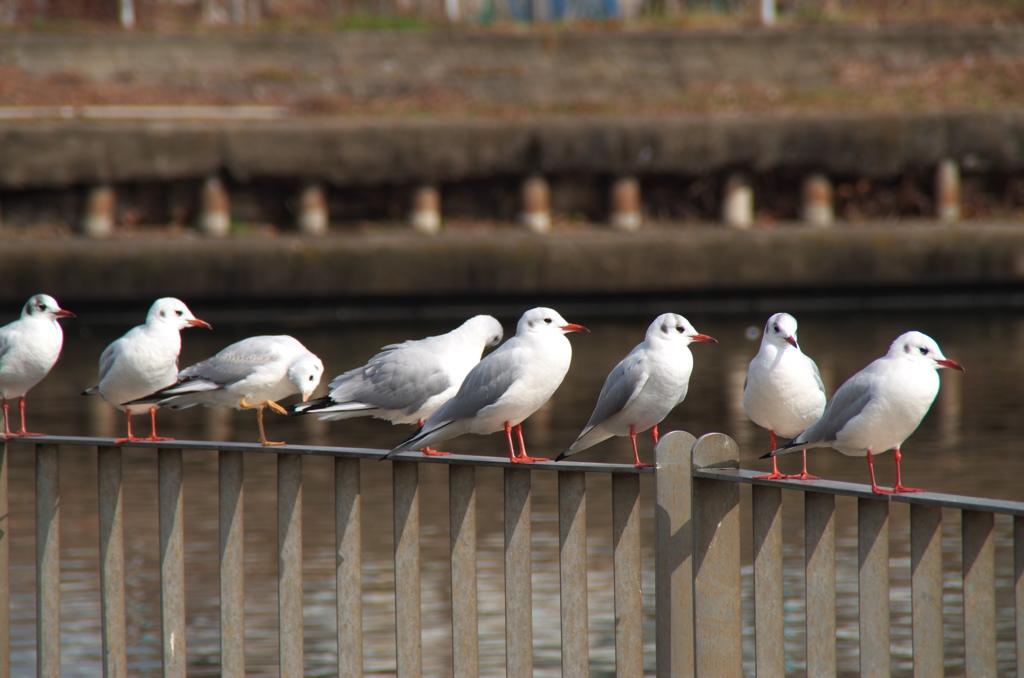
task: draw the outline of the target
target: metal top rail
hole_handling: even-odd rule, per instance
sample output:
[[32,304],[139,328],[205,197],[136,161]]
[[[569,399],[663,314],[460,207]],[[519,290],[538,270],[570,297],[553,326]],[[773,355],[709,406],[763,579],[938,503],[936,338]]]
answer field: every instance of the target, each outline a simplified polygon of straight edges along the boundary
[[[71,446],[194,450],[208,451],[212,450],[339,457],[374,459],[380,460],[389,451],[380,449],[325,446],[292,445],[264,446],[257,443],[244,443],[184,440],[115,442],[115,439],[77,436],[46,436],[11,438],[9,442]],[[460,455],[430,456],[417,451],[409,451],[394,455],[388,460],[397,460],[497,468],[528,468],[534,470],[635,474],[654,474],[654,467],[636,467],[631,464],[541,461],[525,464],[511,462],[504,456]]]
[[756,478],[765,471],[730,468],[703,468],[694,470],[693,477],[711,480],[716,480],[802,491],[811,491],[826,494],[872,499],[883,501],[966,510],[987,511],[997,513],[1024,517],[1024,502],[993,499],[929,492],[900,493],[891,495],[874,493],[869,485],[827,480],[804,481],[798,480],[767,480]]

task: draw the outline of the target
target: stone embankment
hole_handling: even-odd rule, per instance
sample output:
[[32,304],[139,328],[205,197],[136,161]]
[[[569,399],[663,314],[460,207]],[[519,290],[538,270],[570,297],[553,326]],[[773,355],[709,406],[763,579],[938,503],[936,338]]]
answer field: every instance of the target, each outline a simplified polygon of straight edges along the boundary
[[[31,292],[46,291],[89,304],[170,294],[193,299],[279,300],[282,303],[428,299],[519,299],[589,295],[730,295],[739,298],[916,289],[944,293],[1010,289],[1024,280],[1024,239],[1011,224],[1024,205],[1024,108],[973,104],[958,110],[702,110],[679,102],[684,93],[779,89],[797,96],[836,85],[863,71],[913,79],[933,64],[1024,61],[1024,31],[1020,28],[578,33],[344,34],[315,36],[4,36],[0,38],[0,215],[9,234],[0,242],[0,302],[19,305]],[[405,221],[433,233],[448,219],[524,223],[545,236],[507,226],[443,232],[433,239],[399,229],[382,236],[366,223]],[[996,203],[1010,225],[954,225],[968,204]],[[799,221],[826,227],[848,218],[933,219],[933,224],[852,226],[830,228],[761,227]],[[56,232],[116,236],[106,240],[26,237],[23,225],[58,221]],[[280,237],[201,237],[238,231],[239,222],[272,223]],[[144,223],[175,224],[191,238],[142,234]]]
[[[33,292],[49,291],[74,309],[74,304],[107,305],[118,302],[140,303],[169,294],[206,305],[258,307],[303,317],[308,309],[345,309],[373,317],[377,305],[436,303],[465,308],[521,307],[526,304],[595,298],[593,312],[622,312],[670,303],[696,310],[745,310],[783,301],[794,311],[804,308],[838,308],[901,302],[912,307],[914,294],[942,295],[959,305],[974,306],[984,302],[1019,303],[1024,275],[1024,226],[990,224],[945,226],[920,223],[895,227],[881,225],[819,229],[791,226],[743,231],[721,228],[646,228],[634,233],[598,230],[540,236],[509,229],[470,233],[445,232],[432,238],[407,232],[355,236],[203,239],[155,237],[26,241],[0,247],[0,302],[14,308]],[[889,301],[869,302],[870,297],[886,297]]]

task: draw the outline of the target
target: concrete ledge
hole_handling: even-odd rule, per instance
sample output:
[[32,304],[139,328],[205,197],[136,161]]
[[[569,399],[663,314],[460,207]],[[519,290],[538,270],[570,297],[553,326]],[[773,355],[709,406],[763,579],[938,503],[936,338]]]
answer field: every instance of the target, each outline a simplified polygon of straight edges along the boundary
[[647,230],[629,234],[599,230],[539,236],[515,232],[475,233],[448,232],[429,238],[403,233],[370,236],[311,238],[294,237],[213,239],[152,237],[104,240],[6,241],[0,245],[0,302],[16,307],[33,294],[45,290],[63,301],[102,304],[120,300],[145,301],[169,294],[192,301],[252,301],[262,303],[330,303],[387,299],[484,300],[496,302],[502,298],[611,297],[646,294],[733,294],[760,295],[783,292],[809,295],[859,290],[872,294],[896,288],[940,292],[1017,286],[1024,282],[1024,226],[978,223],[955,227],[924,225],[841,227],[825,230],[790,227],[739,232],[715,228]]
[[452,181],[510,175],[583,173],[700,174],[740,167],[756,171],[809,168],[829,173],[871,177],[896,175],[907,170],[929,170],[944,157],[958,160],[967,171],[1014,172],[1024,169],[1024,109],[1010,112],[885,115],[832,115],[645,118],[558,118],[522,121],[439,120],[431,121],[314,120],[266,122],[68,121],[9,122],[0,124],[0,147],[5,155],[0,167],[0,187],[11,189],[64,187],[77,184],[195,179],[222,171],[242,182],[260,178],[326,181],[338,185],[364,185],[422,181]]

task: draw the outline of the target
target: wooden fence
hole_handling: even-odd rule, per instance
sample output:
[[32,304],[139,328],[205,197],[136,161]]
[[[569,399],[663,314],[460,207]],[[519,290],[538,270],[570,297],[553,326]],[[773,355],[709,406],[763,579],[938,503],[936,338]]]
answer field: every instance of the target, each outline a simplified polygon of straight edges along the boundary
[[[406,678],[423,674],[420,579],[419,462],[449,465],[453,674],[458,678],[479,676],[475,468],[504,468],[506,676],[532,677],[531,488],[533,473],[558,473],[562,676],[589,675],[585,479],[588,474],[611,474],[612,494],[616,677],[644,676],[640,490],[640,474],[655,473],[655,664],[657,676],[743,676],[740,486],[752,485],[753,566],[757,676],[785,676],[782,533],[782,490],[802,491],[805,503],[807,676],[836,675],[836,495],[858,498],[859,648],[861,676],[890,675],[889,511],[892,503],[910,503],[914,676],[943,676],[942,509],[962,511],[964,657],[966,676],[997,676],[994,516],[1012,515],[1016,667],[1024,667],[1024,503],[986,500],[928,493],[878,497],[867,486],[845,483],[756,480],[756,472],[738,469],[738,445],[724,434],[709,434],[697,440],[685,432],[665,434],[656,449],[657,471],[624,465],[564,462],[514,465],[501,458],[457,455],[427,458],[411,452],[393,461],[397,675]],[[244,676],[243,453],[269,453],[277,455],[279,657],[281,677],[303,676],[302,519],[302,458],[310,454],[335,458],[337,675],[356,676],[363,674],[360,462],[384,454],[380,450],[291,446],[268,448],[245,444],[179,441],[138,445],[158,449],[161,618],[163,676],[186,676],[183,487],[183,450],[219,451],[220,671],[226,677]],[[106,438],[48,437],[17,441],[35,445],[37,674],[50,678],[61,674],[59,449],[63,445],[96,447],[98,462],[103,676],[127,676],[129,651],[126,640],[121,448]],[[0,455],[0,678],[10,677],[10,549],[20,547],[10,541],[8,447]]]

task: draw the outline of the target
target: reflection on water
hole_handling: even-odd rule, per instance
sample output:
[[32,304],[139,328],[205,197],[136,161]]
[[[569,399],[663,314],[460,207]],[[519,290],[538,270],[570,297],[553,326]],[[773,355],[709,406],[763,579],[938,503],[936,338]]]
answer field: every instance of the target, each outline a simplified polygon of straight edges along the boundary
[[[904,313],[799,313],[801,347],[818,362],[828,392],[885,350],[898,333],[916,328],[935,337],[946,355],[966,365],[967,373],[943,373],[943,388],[934,408],[903,451],[906,482],[935,491],[1021,500],[1024,456],[1020,454],[1024,316],[1016,311],[957,313],[938,311],[909,317]],[[99,617],[95,455],[91,449],[67,448],[62,455],[62,657],[65,676],[96,676],[101,660]],[[726,432],[739,442],[744,467],[770,468],[756,457],[768,449],[767,433],[745,419],[740,400],[746,367],[758,346],[757,332],[772,309],[759,316],[688,316],[698,330],[718,338],[719,345],[694,345],[695,367],[689,398],[662,424],[661,431]],[[125,566],[130,673],[156,676],[160,667],[159,564],[155,461],[152,451],[129,450],[124,453]],[[218,675],[217,454],[188,452],[185,457],[187,644],[191,676]],[[532,453],[553,457],[573,440],[588,418],[607,371],[642,338],[652,316],[620,320],[568,317],[590,327],[592,334],[571,337],[575,359],[566,380],[550,404],[523,426]],[[246,589],[247,659],[251,676],[276,675],[276,464],[272,454],[246,457]],[[64,357],[49,378],[29,394],[29,427],[52,434],[123,436],[123,416],[100,399],[78,395],[96,381],[96,364],[103,347],[127,327],[87,326],[83,317],[69,328]],[[333,675],[334,635],[333,473],[330,459],[305,458],[304,510],[306,663],[308,675]],[[392,675],[395,666],[390,464],[364,461],[364,632],[366,673]],[[386,343],[446,331],[459,322],[338,325],[316,328],[226,326],[214,319],[215,332],[185,332],[182,364],[190,364],[249,334],[290,331],[323,359],[329,377],[362,363]],[[421,469],[424,674],[443,676],[450,661],[447,472],[442,464]],[[34,665],[34,470],[31,445],[17,444],[10,447],[12,635],[14,675],[30,674]],[[555,474],[541,473],[534,479],[533,577],[536,675],[559,675],[557,486]],[[480,667],[485,676],[504,674],[502,472],[479,469]],[[610,484],[607,478],[588,479],[588,556],[592,675],[614,675]],[[267,414],[268,436],[294,443],[390,448],[412,430],[372,419],[327,423],[308,417],[287,419]],[[856,502],[837,500],[838,600],[840,673],[857,673],[857,609]],[[785,508],[786,645],[791,675],[801,675],[804,657],[802,498],[788,493]],[[890,521],[894,675],[910,675],[909,512],[896,504]],[[255,441],[257,433],[254,413],[197,408],[159,414],[161,434],[187,439]],[[959,515],[947,512],[945,534],[947,666],[962,672],[960,575]],[[1009,520],[997,520],[999,659],[1004,676],[1013,664],[1012,570]],[[643,478],[645,643],[653,644],[652,479]],[[810,471],[825,478],[867,482],[866,462],[819,449],[810,455]],[[453,440],[447,449],[470,454],[504,454],[502,435]],[[623,462],[631,458],[627,441],[613,440],[580,454],[580,459]],[[883,455],[877,465],[881,484],[892,483],[892,455]],[[749,628],[743,650],[752,671],[753,635]],[[800,460],[795,454],[781,461],[783,471],[796,471]],[[745,563],[750,563],[750,536],[744,536]],[[516,318],[501,318],[510,335]],[[744,587],[751,587],[750,567],[744,568]],[[641,456],[651,455],[647,438]]]

